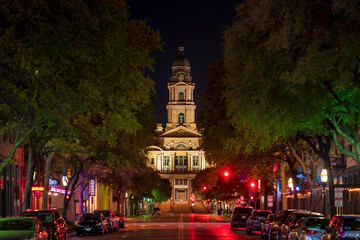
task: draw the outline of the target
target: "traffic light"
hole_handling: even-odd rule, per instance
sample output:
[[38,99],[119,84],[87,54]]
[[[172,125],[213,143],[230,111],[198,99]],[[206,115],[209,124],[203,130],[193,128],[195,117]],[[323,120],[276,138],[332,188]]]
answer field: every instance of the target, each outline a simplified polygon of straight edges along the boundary
[[223,173],[224,181],[227,182],[229,181],[230,172],[227,170],[226,169]]
[[203,191],[206,191],[207,190],[207,186],[203,186]]
[[250,185],[251,188],[254,189],[255,189],[255,182],[251,182]]

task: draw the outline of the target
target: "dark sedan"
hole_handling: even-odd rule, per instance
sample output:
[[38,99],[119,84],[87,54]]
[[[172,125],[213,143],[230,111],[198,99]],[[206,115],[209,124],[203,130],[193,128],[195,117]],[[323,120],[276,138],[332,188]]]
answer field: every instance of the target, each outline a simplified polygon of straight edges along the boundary
[[261,238],[264,239],[268,239],[270,226],[273,224],[274,224],[275,220],[276,220],[277,214],[271,214],[265,219],[265,223],[261,226]]
[[268,238],[269,240],[280,239],[280,232],[281,227],[284,223],[290,214],[296,211],[299,211],[296,209],[289,209],[285,210],[281,210],[278,214],[274,223],[269,226],[268,233]]
[[109,231],[107,221],[101,213],[87,213],[82,215],[76,227],[76,230],[77,236],[81,236],[81,234],[85,235],[86,234],[101,234],[103,235]]
[[245,227],[246,227],[246,222],[250,215],[253,210],[254,209],[250,206],[236,206],[233,211],[232,216],[231,227],[230,225],[231,230],[234,230],[234,228]]
[[265,219],[272,213],[270,210],[259,210],[255,209],[257,210],[253,210],[250,216],[246,222],[246,232],[249,234],[253,232],[251,231],[256,231],[261,230],[261,226],[265,223]]
[[301,218],[308,217],[323,217],[325,216],[321,213],[308,211],[306,210],[300,210],[290,214],[285,222],[280,227],[278,233],[280,234],[279,237],[279,238],[283,240],[287,240],[288,239],[288,235],[290,232],[291,231],[296,228],[296,224]]

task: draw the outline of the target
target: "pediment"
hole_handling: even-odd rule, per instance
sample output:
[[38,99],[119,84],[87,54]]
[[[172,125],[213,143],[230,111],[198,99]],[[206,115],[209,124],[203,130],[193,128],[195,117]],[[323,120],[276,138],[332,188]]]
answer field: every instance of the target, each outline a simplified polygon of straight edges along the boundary
[[201,137],[203,136],[199,133],[195,131],[193,131],[183,126],[179,126],[166,132],[161,135],[161,137]]

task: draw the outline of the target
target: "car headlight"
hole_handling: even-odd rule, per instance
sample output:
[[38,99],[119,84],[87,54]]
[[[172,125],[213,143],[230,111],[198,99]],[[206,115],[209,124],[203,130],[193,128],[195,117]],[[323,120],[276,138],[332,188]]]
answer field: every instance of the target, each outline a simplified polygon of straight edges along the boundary
[[95,225],[98,227],[103,226],[101,225],[103,224],[99,223]]
[[79,224],[75,225],[80,228],[83,228],[84,226]]

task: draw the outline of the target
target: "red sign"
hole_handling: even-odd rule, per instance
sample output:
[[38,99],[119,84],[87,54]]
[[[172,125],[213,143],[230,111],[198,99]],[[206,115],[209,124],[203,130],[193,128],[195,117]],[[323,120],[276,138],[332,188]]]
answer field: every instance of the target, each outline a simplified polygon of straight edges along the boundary
[[40,192],[36,192],[35,195],[36,198],[41,198],[42,197],[42,193]]
[[343,207],[343,188],[335,188],[334,191],[335,189],[334,193],[335,207]]
[[268,207],[273,207],[273,196],[272,195],[268,195]]

